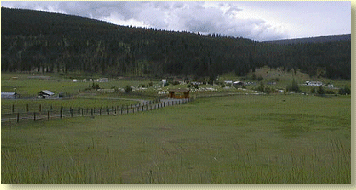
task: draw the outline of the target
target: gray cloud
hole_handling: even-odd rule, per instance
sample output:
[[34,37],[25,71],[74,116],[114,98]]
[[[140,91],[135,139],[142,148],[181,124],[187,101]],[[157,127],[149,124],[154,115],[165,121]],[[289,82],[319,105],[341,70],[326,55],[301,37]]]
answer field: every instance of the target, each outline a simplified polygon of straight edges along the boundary
[[[295,17],[295,13],[290,11],[292,7],[297,7],[300,13],[307,9],[312,13],[315,8],[308,8],[302,4],[286,2],[287,3],[259,2],[218,2],[210,1],[206,2],[198,1],[166,1],[155,1],[157,2],[145,1],[141,2],[135,1],[107,1],[90,1],[86,2],[82,1],[41,1],[27,1],[23,2],[15,1],[2,1],[2,6],[20,8],[32,9],[76,15],[107,21],[122,25],[132,25],[170,30],[183,31],[183,30],[204,33],[218,33],[223,35],[236,36],[240,36],[256,40],[269,40],[287,38],[292,32],[297,33],[292,29],[293,21],[303,20],[303,24],[310,20],[303,17]],[[317,31],[318,25],[313,23],[309,25],[315,26]],[[303,32],[309,31],[304,28]],[[294,16],[288,16],[292,13]],[[297,27],[301,28],[299,24]]]

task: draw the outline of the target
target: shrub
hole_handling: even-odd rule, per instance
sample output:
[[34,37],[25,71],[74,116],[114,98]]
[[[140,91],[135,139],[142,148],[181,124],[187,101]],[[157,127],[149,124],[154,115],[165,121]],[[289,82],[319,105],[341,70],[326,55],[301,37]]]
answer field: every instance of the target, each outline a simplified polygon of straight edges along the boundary
[[272,92],[272,89],[269,87],[265,87],[264,92],[266,92],[268,94]]
[[310,92],[312,93],[316,93],[316,91],[317,93],[316,88],[312,88]]
[[132,92],[132,87],[128,85],[127,86],[126,85],[124,89],[126,93]]
[[95,83],[92,84],[92,89],[96,89],[94,90],[100,89],[100,88],[99,84]]
[[340,88],[338,93],[341,95],[344,95],[351,94],[351,91],[349,87],[345,86],[344,88]]
[[174,85],[179,85],[180,84],[179,81],[174,81],[173,80],[172,85],[176,86]]
[[325,94],[325,91],[323,87],[321,86],[319,86],[318,90],[317,88],[317,93],[320,94]]
[[252,75],[251,79],[254,80],[256,80],[257,76],[256,78],[256,74],[252,74]]
[[325,94],[335,94],[335,92],[331,90],[327,90],[326,89]]

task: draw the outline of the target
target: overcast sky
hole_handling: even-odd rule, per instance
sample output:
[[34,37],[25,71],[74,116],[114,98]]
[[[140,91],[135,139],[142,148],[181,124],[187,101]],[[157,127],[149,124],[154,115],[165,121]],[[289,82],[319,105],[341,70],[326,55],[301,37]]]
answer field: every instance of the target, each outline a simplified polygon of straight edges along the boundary
[[284,1],[205,1],[145,1],[141,2],[135,1],[54,1],[2,1],[1,5],[5,7],[30,9],[62,13],[82,16],[114,23],[120,25],[128,25],[169,30],[199,32],[202,34],[215,33],[231,36],[240,37],[240,36],[259,41],[306,37],[346,34],[351,34],[351,1]]

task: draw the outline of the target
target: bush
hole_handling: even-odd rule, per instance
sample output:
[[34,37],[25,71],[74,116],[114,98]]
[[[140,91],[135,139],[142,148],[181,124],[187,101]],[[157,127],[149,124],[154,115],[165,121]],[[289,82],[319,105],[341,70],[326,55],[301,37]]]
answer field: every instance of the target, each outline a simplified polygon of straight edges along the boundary
[[96,89],[100,89],[100,88],[99,84],[93,83],[92,88],[93,89],[98,90]]
[[263,79],[262,75],[261,77],[260,75],[257,79],[258,81],[262,81]]
[[338,93],[341,95],[346,95],[351,94],[351,91],[349,87],[345,86],[344,88],[340,88]]
[[173,80],[172,85],[176,86],[174,85],[179,85],[180,84],[179,81],[174,81]]
[[266,92],[268,94],[272,92],[272,88],[269,87],[265,87],[264,92]]
[[326,89],[325,94],[335,94],[335,92],[331,90],[327,90]]
[[316,93],[316,91],[317,93],[316,88],[312,88],[310,92],[312,93]]
[[126,93],[132,92],[132,87],[127,85],[124,89]]
[[256,78],[256,74],[252,74],[251,80],[256,80],[257,76]]
[[318,90],[317,88],[317,93],[320,94],[325,94],[325,91],[323,87],[321,86],[319,86]]

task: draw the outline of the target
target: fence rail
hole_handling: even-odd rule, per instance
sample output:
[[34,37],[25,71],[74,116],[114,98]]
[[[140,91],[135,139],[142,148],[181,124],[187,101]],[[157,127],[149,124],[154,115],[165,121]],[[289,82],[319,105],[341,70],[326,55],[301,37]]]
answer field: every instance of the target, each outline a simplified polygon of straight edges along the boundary
[[40,105],[37,111],[29,112],[31,111],[16,112],[13,108],[11,113],[2,114],[1,122],[15,122],[19,123],[22,120],[31,120],[35,121],[40,120],[60,119],[64,118],[73,117],[88,116],[93,117],[103,115],[122,115],[146,111],[153,110],[175,105],[184,104],[192,101],[195,99],[159,99],[154,101],[147,101],[146,103],[142,103],[127,105],[93,108],[66,108],[62,107],[59,109],[54,110],[53,108],[45,110]]

